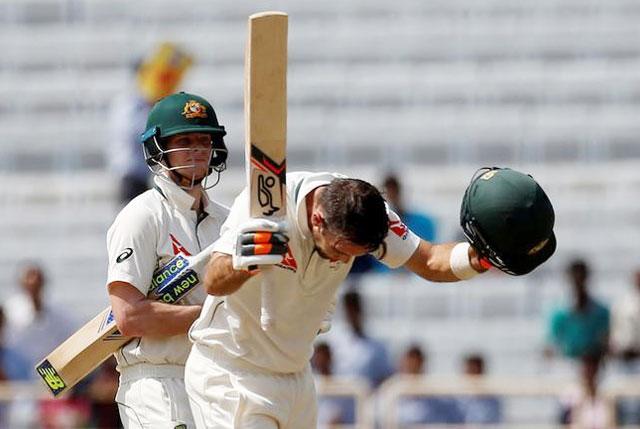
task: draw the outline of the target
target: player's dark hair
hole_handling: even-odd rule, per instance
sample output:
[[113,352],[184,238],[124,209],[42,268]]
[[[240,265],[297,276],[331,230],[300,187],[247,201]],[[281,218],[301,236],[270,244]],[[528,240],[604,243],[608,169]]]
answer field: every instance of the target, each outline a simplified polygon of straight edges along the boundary
[[319,202],[323,210],[327,227],[331,232],[344,238],[355,244],[374,250],[382,244],[388,232],[389,221],[384,200],[379,191],[372,185],[362,180],[356,179],[334,179],[325,189],[319,197]]

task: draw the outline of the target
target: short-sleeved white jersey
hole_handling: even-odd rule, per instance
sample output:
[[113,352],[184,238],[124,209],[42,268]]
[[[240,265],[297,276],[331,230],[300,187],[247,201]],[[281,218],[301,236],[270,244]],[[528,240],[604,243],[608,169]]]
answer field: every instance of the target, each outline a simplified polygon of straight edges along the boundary
[[[200,316],[191,327],[190,336],[194,342],[211,346],[221,346],[230,354],[246,360],[252,364],[275,372],[290,373],[302,370],[308,362],[312,352],[312,344],[321,323],[338,288],[349,272],[353,259],[347,263],[333,262],[323,258],[318,254],[308,225],[305,198],[314,189],[329,184],[334,178],[345,177],[334,173],[320,173],[298,172],[287,174],[287,215],[289,242],[289,251],[282,262],[273,269],[275,301],[275,328],[265,332],[260,328],[261,274],[252,277],[238,290],[231,295],[220,297],[208,296]],[[396,214],[389,210],[390,230],[385,240],[386,250],[380,260],[392,268],[402,266],[417,249],[420,239],[401,222]],[[234,253],[238,226],[250,218],[248,196],[246,189],[236,198],[218,241],[214,245],[215,251],[230,254]]]
[[[145,192],[134,199],[119,213],[107,234],[107,242],[109,263],[107,284],[118,281],[129,283],[147,296],[154,270],[179,253],[186,255],[195,255],[217,239],[228,212],[228,208],[205,197],[205,210],[199,217],[191,208],[195,199],[170,180],[161,176],[156,176],[154,180],[155,188]],[[186,335],[178,335],[163,339],[140,338],[133,341],[116,353],[119,366],[124,367],[139,363],[184,365],[190,349],[190,343]],[[202,287],[198,287],[183,300],[183,304],[202,304],[207,294]]]

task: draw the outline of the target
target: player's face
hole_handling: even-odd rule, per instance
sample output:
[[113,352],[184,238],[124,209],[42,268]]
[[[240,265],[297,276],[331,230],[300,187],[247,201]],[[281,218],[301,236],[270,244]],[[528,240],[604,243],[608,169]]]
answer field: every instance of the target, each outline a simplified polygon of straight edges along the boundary
[[352,258],[366,254],[369,250],[364,246],[353,243],[348,240],[333,233],[327,229],[325,221],[321,216],[317,216],[315,221],[312,223],[313,229],[312,233],[314,238],[316,250],[320,256],[331,261],[339,261],[345,263],[349,262]]
[[207,176],[212,149],[211,146],[211,135],[204,133],[188,133],[184,134],[179,134],[169,137],[166,146],[168,165],[176,173],[181,177],[185,179],[199,181]]

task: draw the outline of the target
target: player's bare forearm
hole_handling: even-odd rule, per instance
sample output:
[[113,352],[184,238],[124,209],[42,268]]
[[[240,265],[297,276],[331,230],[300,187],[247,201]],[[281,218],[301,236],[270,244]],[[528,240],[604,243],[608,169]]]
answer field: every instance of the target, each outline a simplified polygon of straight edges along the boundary
[[248,272],[235,270],[234,269],[231,255],[215,252],[212,256],[208,264],[204,280],[205,289],[209,295],[222,296],[231,294],[238,290],[251,276]]
[[200,305],[172,305],[157,301],[150,300],[128,282],[114,282],[109,285],[110,300],[116,323],[122,335],[129,337],[167,337],[186,333],[199,314],[201,309]]
[[[461,280],[451,271],[450,259],[452,250],[457,243],[433,244],[422,239],[419,246],[409,260],[405,263],[405,267],[425,279],[430,281],[439,282],[453,282]],[[480,273],[486,270],[481,265],[476,251],[471,246],[469,249],[469,262],[473,269]]]

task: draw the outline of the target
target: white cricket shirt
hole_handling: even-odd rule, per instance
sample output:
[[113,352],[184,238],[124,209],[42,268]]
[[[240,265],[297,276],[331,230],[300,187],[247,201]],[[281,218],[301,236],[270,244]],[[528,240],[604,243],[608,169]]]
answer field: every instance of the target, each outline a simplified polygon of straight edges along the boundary
[[[344,177],[334,173],[320,173],[299,172],[287,174],[287,215],[289,242],[289,251],[284,260],[273,269],[275,300],[275,328],[265,333],[260,326],[261,274],[251,277],[236,293],[221,297],[208,296],[200,316],[191,327],[190,336],[193,342],[211,346],[222,346],[227,353],[245,360],[256,366],[280,373],[298,372],[306,366],[312,353],[312,344],[321,323],[338,288],[349,272],[353,259],[349,263],[331,262],[318,254],[308,225],[305,198],[315,188],[326,185],[335,178]],[[387,250],[380,261],[393,268],[403,265],[417,249],[420,239],[401,222],[396,214],[389,210],[390,229],[385,241]],[[246,189],[236,198],[228,218],[223,226],[221,236],[214,246],[215,251],[230,254],[234,253],[238,226],[250,218],[248,196]]]
[[[154,180],[155,188],[145,192],[134,199],[119,213],[107,234],[107,243],[109,259],[108,278],[107,284],[117,281],[126,282],[132,285],[147,296],[154,270],[167,262],[177,254],[194,255],[215,241],[219,236],[221,227],[228,213],[228,208],[205,197],[204,213],[199,217],[191,208],[195,199],[167,178],[156,176]],[[140,338],[129,343],[116,354],[118,365],[124,367],[140,363],[184,365],[191,345],[186,335],[178,335],[163,339]],[[181,301],[185,304],[202,304],[207,293],[199,286]]]

